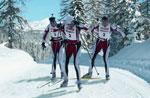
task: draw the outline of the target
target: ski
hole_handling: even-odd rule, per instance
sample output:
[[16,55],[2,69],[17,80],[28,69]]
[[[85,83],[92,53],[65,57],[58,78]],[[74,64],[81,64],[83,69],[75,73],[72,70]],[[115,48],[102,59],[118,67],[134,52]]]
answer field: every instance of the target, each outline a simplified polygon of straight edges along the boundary
[[47,86],[52,87],[57,84],[61,82],[63,80],[61,79],[58,80],[54,82]]
[[[100,78],[81,78],[81,80],[98,80],[102,78]],[[70,80],[74,80],[78,78],[70,78]]]
[[75,87],[75,85],[68,85],[70,86],[62,87],[58,87],[50,90],[48,91],[53,91],[61,89],[70,88]]
[[42,85],[37,87],[37,88],[41,88],[45,86],[46,86],[51,83],[55,83],[56,80],[61,78],[57,78],[53,80],[51,80]]
[[102,78],[81,78],[81,80],[97,80]]
[[37,88],[41,88],[51,83],[51,81],[48,82],[42,85],[37,87]]

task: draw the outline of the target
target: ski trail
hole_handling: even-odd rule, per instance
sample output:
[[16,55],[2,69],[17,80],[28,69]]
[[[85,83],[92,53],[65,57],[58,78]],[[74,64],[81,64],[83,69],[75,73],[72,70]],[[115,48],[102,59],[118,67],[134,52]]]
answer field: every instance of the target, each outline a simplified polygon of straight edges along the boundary
[[[123,80],[122,78],[128,78],[128,79],[133,79],[133,77],[135,78],[138,78],[139,79],[139,81],[135,81],[140,84],[140,82],[146,82],[141,79],[135,76],[133,76],[133,75],[131,76],[131,75],[129,75],[129,73],[127,74],[127,73],[124,73],[120,71],[115,69],[115,71],[112,72],[117,74],[116,75],[124,76],[122,78],[118,78],[118,81],[122,82],[122,84],[124,84],[124,86],[128,86],[128,89],[130,89],[130,91],[133,91],[136,95],[135,95],[135,98],[146,98],[141,94],[146,91],[144,89],[141,89],[136,86],[134,86],[134,84],[135,82],[127,82]],[[149,88],[150,86],[149,84],[145,86]],[[147,93],[149,93],[148,91]],[[150,98],[150,95],[149,98]],[[141,81],[139,82],[139,81]],[[116,85],[117,85],[117,84]],[[121,90],[121,89],[120,89]],[[143,92],[142,91],[143,91]]]
[[[69,66],[69,79],[68,87],[64,88],[59,88],[61,82],[51,87],[47,86],[49,85],[43,87],[37,90],[37,86],[39,86],[46,83],[46,82],[50,81],[50,65],[37,65],[29,70],[17,76],[11,80],[3,82],[3,84],[0,84],[1,88],[0,89],[0,94],[1,98],[71,98],[121,98],[150,98],[150,85],[143,80],[132,74],[130,72],[118,69],[110,68],[110,72],[111,76],[110,80],[106,82],[105,77],[104,68],[98,67],[98,71],[100,72],[100,76],[97,76],[95,72],[93,72],[93,77],[97,77],[96,79],[88,80],[82,80],[82,87],[81,91],[77,93],[78,87],[77,89],[76,81],[75,77],[76,77],[74,69],[74,66]],[[81,73],[84,74],[88,69],[88,67],[85,67],[81,66]],[[57,70],[57,76],[60,77],[60,70]]]

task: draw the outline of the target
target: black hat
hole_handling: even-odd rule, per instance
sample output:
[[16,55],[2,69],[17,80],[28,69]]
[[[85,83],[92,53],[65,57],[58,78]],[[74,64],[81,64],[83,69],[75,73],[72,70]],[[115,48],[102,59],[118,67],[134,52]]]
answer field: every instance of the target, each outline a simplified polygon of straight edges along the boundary
[[108,17],[107,16],[103,16],[102,19],[103,20],[108,20]]
[[55,17],[53,15],[52,13],[52,15],[49,19],[49,21],[54,22],[55,21]]

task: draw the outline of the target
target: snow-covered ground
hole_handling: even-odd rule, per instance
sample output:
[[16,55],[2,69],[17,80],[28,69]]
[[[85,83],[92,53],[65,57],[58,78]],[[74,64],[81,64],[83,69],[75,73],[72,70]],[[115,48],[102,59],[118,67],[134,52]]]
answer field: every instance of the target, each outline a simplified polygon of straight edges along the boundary
[[[24,52],[19,50],[13,49],[11,50],[7,48],[2,45],[0,45],[0,96],[2,98],[71,98],[123,98],[150,98],[150,85],[146,82],[138,77],[127,71],[119,69],[112,68],[110,69],[111,77],[110,81],[106,82],[104,79],[104,68],[100,67],[98,67],[98,71],[100,72],[100,76],[96,76],[95,70],[93,77],[99,78],[100,79],[86,80],[82,80],[82,87],[81,91],[77,93],[77,88],[75,82],[77,81],[73,78],[75,78],[75,73],[74,68],[71,64],[69,67],[69,78],[71,79],[69,82],[69,86],[65,88],[55,89],[60,86],[60,83],[51,87],[47,86],[46,86],[42,88],[36,88],[49,81],[50,79],[49,74],[50,76],[50,68],[51,64],[36,64],[30,56]],[[85,66],[81,66],[81,75],[85,74],[87,71],[88,67]],[[58,68],[57,75],[59,78],[60,74],[59,67]]]
[[28,54],[23,51],[16,49],[11,49],[4,47],[5,42],[4,44],[0,44],[0,83],[4,81],[6,78],[6,80],[12,77],[15,77],[17,73],[18,74],[19,74],[31,68],[35,65],[37,64],[34,61],[33,63],[33,58]]
[[110,58],[109,63],[110,66],[122,68],[130,71],[144,79],[150,83],[150,50],[149,52],[150,46],[150,40],[146,40],[148,41],[135,43],[122,49],[118,54],[113,57]]

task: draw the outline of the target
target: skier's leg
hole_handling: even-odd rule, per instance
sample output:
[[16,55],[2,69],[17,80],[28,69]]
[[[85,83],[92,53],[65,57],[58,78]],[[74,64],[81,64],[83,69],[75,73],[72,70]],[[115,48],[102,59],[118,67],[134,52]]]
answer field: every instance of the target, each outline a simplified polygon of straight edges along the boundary
[[68,84],[68,66],[71,55],[71,54],[67,52],[67,48],[68,48],[66,44],[65,50],[66,54],[65,67],[64,77],[64,81],[62,82],[61,87],[66,87]]
[[68,67],[70,59],[71,56],[66,56],[65,67],[66,74],[68,77]]
[[92,74],[92,70],[95,65],[95,60],[97,55],[101,49],[100,45],[99,47],[100,43],[99,45],[99,40],[97,40],[94,53],[91,59],[91,64],[89,68],[88,73],[83,76],[82,78],[91,78]]
[[89,72],[92,72],[93,67],[95,66],[95,60],[98,53],[96,50],[91,60],[91,65],[89,69]]
[[68,70],[69,58],[70,60],[68,53],[67,54],[67,49],[68,47],[66,45],[65,49],[65,53],[66,57],[65,60],[64,73],[65,73],[64,80],[68,80]]
[[77,85],[79,89],[81,89],[81,85],[80,76],[80,68],[78,62],[79,50],[80,52],[79,48],[80,50],[80,46],[76,45],[76,51],[74,53],[74,65],[76,73],[77,81]]
[[52,74],[54,71],[54,65],[53,67],[54,59],[54,53],[52,45],[52,42],[51,45],[51,57],[53,60],[51,70],[50,74]]
[[57,53],[54,53],[53,63],[52,68],[53,68],[52,73],[52,79],[56,78],[56,65]]
[[53,67],[52,78],[53,80],[56,76],[56,66],[57,56],[59,48],[59,43],[54,41],[53,43],[52,41],[52,48],[54,55],[53,62],[53,66],[52,64]]
[[[60,86],[60,87],[64,87],[67,86],[68,82],[68,77],[66,71],[68,68],[66,70],[66,63],[68,61],[69,61],[67,56],[66,47],[67,49],[66,45],[65,43],[65,46],[64,51],[65,57],[62,57],[66,59],[64,59],[65,63],[65,64],[62,64],[61,66],[61,70],[63,73],[63,82]],[[61,57],[60,59],[62,59]],[[70,62],[68,62],[68,63],[69,63]]]
[[54,58],[54,73],[56,70],[56,63],[57,57],[57,53],[55,53]]
[[107,62],[109,54],[110,49],[109,45],[106,49],[103,49],[103,54],[104,52],[103,57],[105,67],[106,79],[107,80],[109,80],[109,70]]
[[61,44],[58,54],[58,61],[61,73],[61,78],[63,78],[64,73],[63,73],[64,71],[63,67],[64,69],[63,62],[64,58],[63,60],[64,57],[63,56],[64,51],[63,50],[63,46]]
[[80,47],[79,48],[76,44],[76,51],[74,53],[74,65],[76,73],[77,79],[78,80],[80,80],[80,68],[78,62],[79,49]]
[[87,72],[92,73],[92,70],[95,65],[95,61],[96,57],[100,50],[101,50],[99,46],[100,44],[99,43],[99,39],[97,39],[94,49],[93,54],[91,58],[91,64],[89,68],[89,71]]

